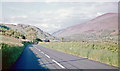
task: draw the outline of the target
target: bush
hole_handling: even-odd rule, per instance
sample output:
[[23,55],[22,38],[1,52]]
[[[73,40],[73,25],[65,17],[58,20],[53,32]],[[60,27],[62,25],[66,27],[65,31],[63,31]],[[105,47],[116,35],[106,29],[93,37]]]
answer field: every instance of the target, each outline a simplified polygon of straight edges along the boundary
[[42,40],[38,38],[36,38],[35,41],[39,41],[42,42]]

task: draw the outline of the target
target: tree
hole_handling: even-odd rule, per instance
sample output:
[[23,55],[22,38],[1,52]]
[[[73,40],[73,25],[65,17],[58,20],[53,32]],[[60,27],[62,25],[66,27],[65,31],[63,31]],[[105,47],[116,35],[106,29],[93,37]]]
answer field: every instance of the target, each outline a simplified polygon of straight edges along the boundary
[[62,36],[61,38],[61,42],[63,42],[64,38]]
[[43,42],[42,41],[40,38],[36,38],[36,42],[37,41]]
[[26,39],[27,38],[23,35],[21,35],[22,39]]

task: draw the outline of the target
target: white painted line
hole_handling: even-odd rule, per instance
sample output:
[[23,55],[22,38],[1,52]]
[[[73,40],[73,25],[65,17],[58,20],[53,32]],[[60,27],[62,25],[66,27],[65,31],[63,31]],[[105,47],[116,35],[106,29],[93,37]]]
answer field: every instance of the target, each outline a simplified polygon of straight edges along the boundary
[[49,58],[51,58],[46,54],[44,55]]
[[35,48],[37,49],[36,46]]
[[38,48],[35,49],[40,50]]
[[42,51],[41,50],[35,47],[38,51]]
[[61,65],[61,64],[54,60],[51,60],[54,62],[62,68],[66,68]]
[[[44,55],[49,58],[51,58],[46,54]],[[42,51],[40,50],[39,49],[35,47],[38,51]],[[40,53],[44,54],[44,52],[42,52]]]
[[40,52],[43,54],[44,54],[44,52]]
[[37,49],[37,48],[36,47],[36,49]]

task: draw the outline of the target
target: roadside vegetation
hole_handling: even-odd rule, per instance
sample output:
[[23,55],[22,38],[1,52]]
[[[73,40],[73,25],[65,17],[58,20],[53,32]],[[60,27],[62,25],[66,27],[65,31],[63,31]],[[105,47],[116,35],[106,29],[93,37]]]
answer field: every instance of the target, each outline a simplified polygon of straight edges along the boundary
[[[70,42],[68,39],[69,42],[67,42],[63,41],[67,39],[61,38],[60,41],[62,42],[59,42],[59,40],[55,42],[54,41],[52,42],[42,42],[41,38],[38,37],[38,33],[34,28],[30,28],[32,27],[26,29],[26,33],[25,34],[21,33],[16,30],[14,30],[6,26],[2,25],[0,25],[0,45],[2,48],[2,58],[3,62],[2,65],[3,69],[8,69],[10,68],[12,64],[14,64],[19,57],[23,51],[25,47],[26,46],[32,42],[39,42],[39,45],[53,49],[63,52],[64,52],[74,55],[94,60],[111,65],[118,67],[118,43],[112,42],[89,42],[85,41],[81,42],[75,42],[76,40],[74,42]],[[24,40],[30,41],[28,42],[24,41],[23,43],[23,39]],[[42,31],[41,36],[39,35],[41,37],[43,33]],[[48,37],[47,34],[46,37]]]
[[[0,38],[3,38],[1,39],[4,43],[4,40],[6,44],[6,42],[9,43],[11,42],[9,41],[10,42],[5,41],[10,39],[10,41],[12,37],[12,39],[21,39],[25,40],[28,39],[26,40],[34,42],[37,41],[43,41],[41,39],[37,37],[38,32],[37,32],[34,28],[30,27],[25,30],[27,32],[25,33],[21,33],[17,31],[19,30],[14,30],[4,25],[0,25]],[[19,40],[19,41],[20,41],[21,40]],[[14,44],[14,41],[13,42]]]
[[0,25],[0,32],[3,32],[1,33],[0,34],[1,35],[12,37],[16,38],[20,39],[18,38],[25,39],[25,36],[24,35],[20,33],[15,30],[13,30],[6,26],[2,25]]
[[23,42],[24,45],[22,46],[10,44],[0,43],[0,45],[2,48],[2,69],[5,70],[10,68],[16,61],[22,53],[26,45],[31,44],[31,42]]
[[47,43],[43,42],[40,42],[39,45],[53,49],[63,52],[67,53],[81,57],[90,59],[104,63],[118,67],[118,43],[108,42],[51,42]]
[[[1,49],[0,49],[2,52],[2,70],[6,70],[10,68],[16,61],[22,53],[24,49],[28,44],[32,44],[32,42],[30,41],[24,41],[24,42],[20,39],[26,39],[26,36],[25,36],[19,32],[18,32],[15,30],[13,30],[6,26],[2,25],[0,25],[0,48],[3,48]],[[36,39],[38,40],[37,37]]]
[[12,45],[1,43],[0,46],[2,46],[2,69],[4,70],[5,69],[9,69],[11,66],[18,58],[21,54],[24,48],[24,46],[18,46]]

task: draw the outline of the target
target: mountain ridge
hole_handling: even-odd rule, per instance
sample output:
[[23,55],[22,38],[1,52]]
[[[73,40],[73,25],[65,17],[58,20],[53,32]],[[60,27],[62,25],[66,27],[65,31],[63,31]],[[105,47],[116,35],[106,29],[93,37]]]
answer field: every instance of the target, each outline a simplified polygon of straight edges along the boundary
[[[57,37],[61,37],[68,38],[73,37],[71,38],[76,38],[76,34],[78,39],[79,37],[80,36],[80,38],[84,38],[82,37],[87,36],[89,37],[90,36],[96,38],[100,37],[99,36],[103,36],[106,37],[112,35],[114,34],[112,33],[115,33],[116,36],[118,33],[117,34],[118,30],[118,14],[116,13],[108,13],[104,14],[93,19],[84,23],[79,24],[65,28],[66,29],[61,29],[63,30],[59,32],[55,32],[53,35]],[[85,35],[81,37],[80,35],[81,35]],[[113,31],[114,31],[116,32],[112,32]],[[99,40],[100,39],[102,38],[99,38]]]

